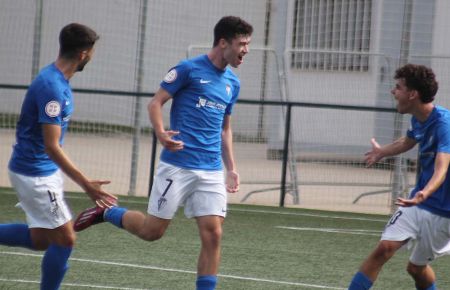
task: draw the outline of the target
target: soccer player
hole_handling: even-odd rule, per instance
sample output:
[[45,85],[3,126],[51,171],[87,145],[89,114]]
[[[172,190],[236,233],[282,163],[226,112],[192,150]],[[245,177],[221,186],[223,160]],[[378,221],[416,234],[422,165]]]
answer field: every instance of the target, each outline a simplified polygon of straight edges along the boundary
[[418,142],[420,167],[416,186],[411,193],[409,199],[399,198],[396,203],[400,206],[390,219],[385,228],[380,241],[374,250],[363,263],[351,282],[349,290],[369,289],[377,277],[382,267],[395,253],[401,247],[408,244],[413,249],[406,269],[414,280],[417,289],[424,290],[431,290],[436,289],[436,277],[429,263],[439,256],[450,253],[450,174],[448,170],[450,162],[450,111],[440,106],[433,105],[434,97],[438,89],[438,84],[431,69],[421,65],[407,64],[397,70],[395,76],[396,84],[392,91],[397,103],[397,111],[402,114],[408,113],[412,115],[410,128],[405,136],[388,145],[381,146],[372,138],[372,150],[366,154],[366,162],[369,167],[384,157],[396,155],[411,150]]
[[76,182],[99,207],[109,207],[116,203],[116,197],[102,190],[102,186],[110,181],[90,180],[73,164],[62,148],[64,137],[73,109],[73,99],[69,80],[77,71],[82,71],[93,55],[95,43],[99,38],[95,31],[84,25],[73,23],[62,28],[59,36],[60,48],[56,61],[43,68],[30,85],[22,105],[20,117],[17,124],[16,139],[9,165],[9,174],[11,183],[16,190],[20,205],[26,214],[27,224],[0,224],[0,244],[45,251],[42,263],[41,289],[46,290],[58,289],[68,268],[67,262],[76,238],[73,226],[71,213],[64,199],[62,171]]
[[[231,113],[240,89],[240,83],[237,77],[228,66],[237,67],[242,64],[244,56],[248,53],[253,27],[239,17],[227,16],[220,19],[214,29],[214,44],[208,54],[182,61],[167,73],[154,97],[148,106],[149,116],[157,137],[164,148],[162,152],[149,202],[147,214],[118,207],[113,207],[106,210],[98,207],[86,210],[79,215],[75,223],[75,230],[80,231],[91,225],[105,220],[145,240],[153,241],[162,237],[179,207],[183,204],[186,217],[196,219],[201,241],[201,248],[198,262],[196,286],[198,290],[206,290],[215,289],[220,258],[220,246],[222,235],[222,225],[227,209],[227,200],[226,191],[233,193],[239,190],[239,176],[236,170],[232,147]],[[162,115],[162,106],[171,99],[170,130],[165,130]],[[222,161],[226,169],[225,183],[222,165]]]

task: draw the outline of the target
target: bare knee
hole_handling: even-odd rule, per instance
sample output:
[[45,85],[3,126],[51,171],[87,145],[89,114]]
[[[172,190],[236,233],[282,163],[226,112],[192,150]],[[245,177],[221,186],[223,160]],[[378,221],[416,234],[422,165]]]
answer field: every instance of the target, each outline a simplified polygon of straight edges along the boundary
[[147,215],[143,221],[143,223],[139,225],[139,229],[137,230],[136,235],[142,239],[148,241],[155,241],[160,239],[164,234],[169,225],[171,220],[167,219],[162,219],[151,215]]
[[374,253],[374,254],[377,258],[382,260],[385,261],[389,260],[395,253],[398,249],[400,247],[396,244],[389,242],[380,242],[377,247]]
[[76,240],[76,234],[72,231],[67,231],[63,234],[57,233],[53,230],[49,230],[45,229],[44,231],[38,230],[31,231],[32,240],[34,249],[40,251],[46,251],[50,244],[56,244],[60,246],[67,247],[74,247]]
[[407,268],[408,269],[406,269],[410,276],[411,275],[415,279],[422,276],[427,266],[421,266],[415,265],[411,263],[408,263]]
[[165,232],[165,229],[155,229],[149,230],[144,228],[138,233],[138,237],[146,241],[155,241],[161,239]]
[[220,244],[222,237],[222,228],[220,227],[216,227],[212,228],[209,228],[203,229],[201,234],[202,238],[202,243],[207,244],[212,247],[218,247]]

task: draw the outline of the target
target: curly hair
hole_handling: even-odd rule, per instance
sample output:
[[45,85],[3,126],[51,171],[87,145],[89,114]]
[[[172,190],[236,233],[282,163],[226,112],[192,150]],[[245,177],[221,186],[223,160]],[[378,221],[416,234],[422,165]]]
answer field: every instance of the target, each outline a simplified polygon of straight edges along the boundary
[[412,90],[416,90],[420,96],[420,100],[424,103],[429,103],[433,101],[436,94],[438,90],[438,83],[435,78],[435,75],[432,69],[422,65],[411,64],[407,64],[397,69],[395,75],[394,79],[404,79],[406,87]]

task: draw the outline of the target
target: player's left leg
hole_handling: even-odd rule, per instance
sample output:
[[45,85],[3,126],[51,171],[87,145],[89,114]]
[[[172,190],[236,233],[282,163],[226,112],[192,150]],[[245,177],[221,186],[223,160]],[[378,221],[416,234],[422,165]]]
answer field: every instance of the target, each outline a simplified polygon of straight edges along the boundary
[[31,233],[36,244],[41,244],[43,248],[48,243],[41,265],[42,276],[41,281],[41,289],[59,289],[63,279],[69,267],[68,260],[71,254],[74,243],[76,238],[72,223],[70,220],[69,222],[55,229],[33,228],[31,229]]
[[197,290],[210,290],[215,289],[220,261],[221,246],[223,217],[217,216],[204,216],[196,218],[201,240],[201,249],[198,261],[197,278]]
[[186,198],[184,205],[184,210],[186,217],[191,218],[195,216],[201,241],[201,249],[198,261],[197,278],[197,290],[214,290],[217,282],[217,275],[220,262],[220,251],[222,235],[222,226],[227,210],[227,196],[224,184],[224,176],[222,171],[216,171],[212,172],[206,171],[192,171],[197,177],[194,192]]
[[407,268],[408,273],[410,274],[415,281],[416,287],[419,290],[433,290],[437,289],[435,285],[436,276],[432,268],[428,265],[416,265],[410,262],[409,261]]

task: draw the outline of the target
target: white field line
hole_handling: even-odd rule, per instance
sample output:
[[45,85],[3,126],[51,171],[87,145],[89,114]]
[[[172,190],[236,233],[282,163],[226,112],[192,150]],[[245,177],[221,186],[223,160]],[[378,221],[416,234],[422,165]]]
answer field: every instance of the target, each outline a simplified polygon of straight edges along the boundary
[[[145,290],[147,289],[137,288],[128,288],[109,286],[96,285],[86,284],[66,283],[62,283],[62,286],[73,287],[83,287],[92,288],[107,289],[128,290]],[[1,278],[0,276],[0,282],[24,283],[27,284],[40,284],[40,281],[27,280],[19,279],[11,279]]]
[[[262,210],[240,209],[233,209],[229,208],[228,211],[251,213],[273,214],[277,215],[298,216],[302,216],[320,218],[330,219],[353,220],[365,221],[386,223],[389,218],[383,219],[357,217],[339,216],[335,215],[317,214],[300,213],[290,212],[285,212],[266,210]],[[143,202],[139,201],[130,201],[119,199],[120,203],[131,204],[136,204],[147,205],[147,201]],[[69,199],[87,199],[87,197],[75,196],[66,195],[65,197]],[[15,195],[15,193],[1,193],[4,194]]]
[[[268,283],[286,285],[301,286],[306,287],[309,289],[313,288],[316,289],[326,289],[345,290],[346,288],[337,287],[322,285],[311,284],[298,282],[293,282],[274,280],[240,276],[221,274],[217,275],[220,277],[233,279]],[[141,265],[135,264],[123,263],[104,261],[87,259],[71,258],[69,259],[72,261],[84,262],[91,263],[109,265],[115,266],[135,268],[156,270],[159,271],[172,272],[192,274],[196,275],[196,271],[183,270],[179,269],[156,267],[158,266]],[[0,251],[0,254],[7,255],[15,255],[37,257],[41,258],[43,255],[29,253]],[[135,290],[134,288],[108,288],[111,289],[130,289]]]
[[361,235],[376,236],[380,236],[382,232],[380,231],[372,230],[350,229],[325,228],[318,228],[300,227],[278,226],[275,227],[275,228],[304,231],[311,231],[322,232],[331,233],[348,234]]

